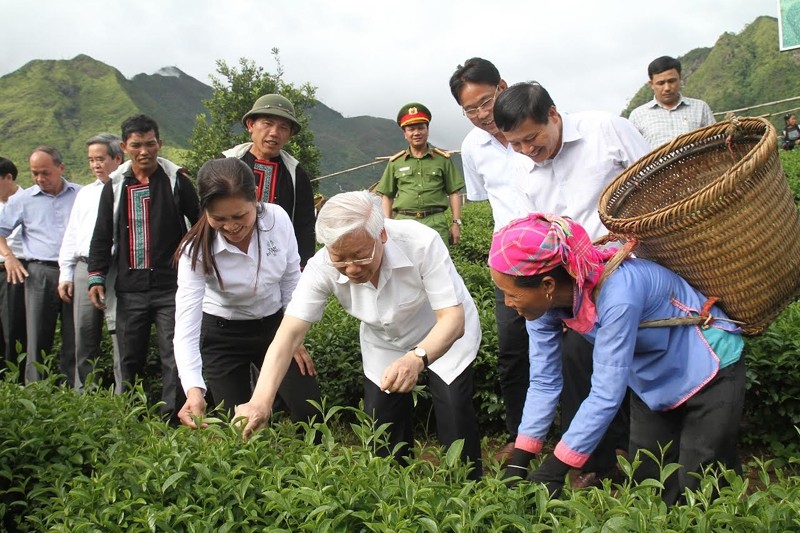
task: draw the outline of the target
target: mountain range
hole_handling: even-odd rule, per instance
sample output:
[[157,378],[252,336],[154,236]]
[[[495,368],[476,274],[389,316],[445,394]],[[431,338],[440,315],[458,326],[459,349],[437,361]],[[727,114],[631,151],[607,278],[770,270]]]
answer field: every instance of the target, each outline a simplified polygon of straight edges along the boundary
[[[212,88],[173,67],[164,68],[152,75],[140,74],[128,79],[115,68],[84,55],[68,60],[35,60],[0,78],[0,154],[16,162],[21,171],[21,184],[29,183],[26,160],[31,149],[38,144],[51,144],[63,150],[69,176],[80,184],[92,180],[85,162],[85,139],[101,131],[117,132],[123,119],[140,111],[153,116],[162,128],[166,157],[181,161],[197,115],[205,112],[203,101],[211,96]],[[684,94],[705,100],[716,111],[735,109],[800,95],[799,52],[778,52],[777,18],[760,16],[738,34],[724,33],[712,48],[696,48],[680,58],[684,66]],[[374,162],[376,156],[397,152],[400,140],[395,122],[387,119],[364,116],[346,118],[320,101],[308,111],[309,125],[321,154],[320,173],[325,175]],[[379,177],[383,167],[379,164],[319,181],[320,192],[326,195],[367,186]],[[772,118],[776,127],[782,128],[782,113],[800,107],[796,101],[756,109],[742,114],[778,113]],[[653,97],[646,83],[633,96],[622,114],[626,117],[633,108]]]

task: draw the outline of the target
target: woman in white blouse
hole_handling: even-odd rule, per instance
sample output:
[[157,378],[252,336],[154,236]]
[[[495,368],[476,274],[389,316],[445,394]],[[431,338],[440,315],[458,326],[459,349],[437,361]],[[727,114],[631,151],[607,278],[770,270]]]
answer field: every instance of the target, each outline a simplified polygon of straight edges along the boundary
[[[222,404],[231,415],[236,404],[248,402],[252,391],[253,375],[261,366],[266,351],[283,317],[283,310],[288,303],[300,276],[299,256],[292,223],[286,212],[277,205],[257,202],[255,176],[247,165],[234,157],[207,161],[198,172],[197,186],[203,215],[185,236],[176,254],[178,266],[178,284],[174,344],[176,363],[187,400],[178,415],[183,424],[196,429],[196,417],[204,416],[206,409],[205,393],[209,390],[215,404]],[[314,365],[302,345],[297,351],[279,392],[294,422],[309,420],[318,412],[307,400],[321,401]]]

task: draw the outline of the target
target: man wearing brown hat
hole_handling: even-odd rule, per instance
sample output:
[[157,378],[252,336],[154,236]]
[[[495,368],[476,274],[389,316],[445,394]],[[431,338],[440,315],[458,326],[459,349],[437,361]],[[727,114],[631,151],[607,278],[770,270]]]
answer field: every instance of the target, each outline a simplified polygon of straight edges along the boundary
[[[432,116],[427,107],[419,103],[409,103],[402,107],[397,117],[397,123],[402,129],[409,148],[392,156],[375,190],[383,196],[382,203],[386,218],[414,219],[436,230],[446,243],[458,244],[461,233],[461,205],[460,190],[466,186],[464,180],[452,161],[448,152],[428,145],[428,126]],[[452,211],[452,223],[446,216],[448,205]]]
[[278,204],[289,214],[293,224],[302,268],[315,251],[315,235],[314,231],[315,215],[313,192],[309,177],[299,164],[298,160],[283,149],[291,137],[300,131],[301,125],[296,117],[293,104],[286,98],[278,94],[269,94],[259,97],[251,108],[242,118],[242,123],[250,134],[251,142],[241,144],[223,152],[223,156],[240,158],[253,170],[258,188],[259,201]]

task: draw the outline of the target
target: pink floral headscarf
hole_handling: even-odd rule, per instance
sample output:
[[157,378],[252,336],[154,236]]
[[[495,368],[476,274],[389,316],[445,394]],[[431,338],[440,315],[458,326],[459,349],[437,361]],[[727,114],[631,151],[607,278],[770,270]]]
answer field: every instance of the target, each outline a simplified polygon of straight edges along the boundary
[[593,328],[596,321],[596,309],[591,295],[603,272],[607,260],[616,253],[616,249],[603,249],[595,247],[584,229],[569,218],[546,214],[533,213],[524,218],[513,221],[494,234],[489,255],[489,266],[499,272],[513,276],[531,276],[550,271],[560,265],[575,279],[576,287],[573,305],[573,318],[564,320],[565,324],[579,333],[587,333]]

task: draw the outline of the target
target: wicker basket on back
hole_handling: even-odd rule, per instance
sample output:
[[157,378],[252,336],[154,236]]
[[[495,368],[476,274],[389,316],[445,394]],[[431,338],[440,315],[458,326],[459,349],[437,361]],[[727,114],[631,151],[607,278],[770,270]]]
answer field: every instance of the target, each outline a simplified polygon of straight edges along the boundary
[[638,241],[635,251],[637,256],[652,260],[676,272],[706,295],[719,297],[721,306],[731,318],[743,322],[743,331],[750,336],[760,334],[783,309],[800,295],[800,217],[778,157],[776,131],[768,121],[758,118],[738,118],[702,128],[680,136],[644,157],[621,174],[606,188],[600,199],[600,218],[612,234]]

